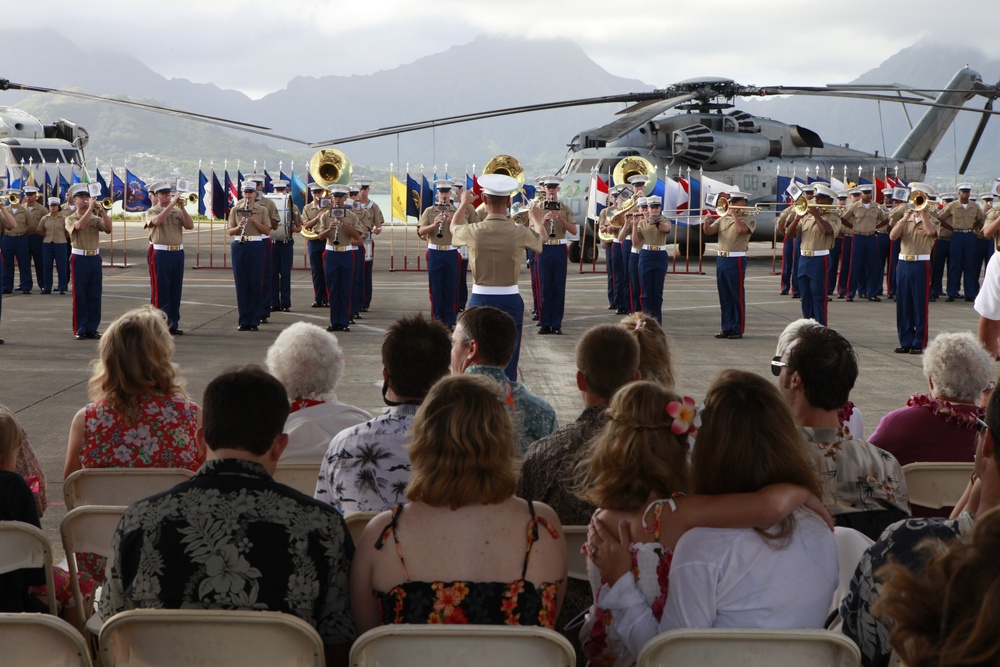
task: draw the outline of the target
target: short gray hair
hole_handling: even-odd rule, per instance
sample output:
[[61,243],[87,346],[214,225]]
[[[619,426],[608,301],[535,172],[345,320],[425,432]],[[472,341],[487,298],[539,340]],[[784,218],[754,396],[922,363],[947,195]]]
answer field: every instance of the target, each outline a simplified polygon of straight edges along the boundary
[[806,318],[800,318],[788,324],[779,336],[775,352],[775,356],[781,356],[785,353],[792,342],[797,339],[800,331],[805,327],[810,326],[821,327],[823,326],[814,319]]
[[268,371],[284,385],[291,400],[302,399],[322,400],[335,398],[334,392],[344,369],[344,354],[336,337],[316,325],[301,321],[292,324],[279,335],[267,351],[265,361]]
[[935,396],[965,403],[978,403],[982,394],[994,376],[994,361],[975,336],[970,331],[953,333],[942,333],[936,336],[927,347],[923,356],[923,370],[926,377],[933,382]]

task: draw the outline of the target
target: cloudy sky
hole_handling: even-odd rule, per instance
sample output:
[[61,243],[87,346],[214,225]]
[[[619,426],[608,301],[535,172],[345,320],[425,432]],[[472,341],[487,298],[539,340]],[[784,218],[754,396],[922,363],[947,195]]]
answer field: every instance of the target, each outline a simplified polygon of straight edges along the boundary
[[130,0],[100,0],[86,4],[57,0],[51,16],[76,17],[72,20],[55,20],[48,25],[84,48],[113,39],[113,47],[126,49],[158,73],[240,90],[255,98],[284,87],[293,76],[360,75],[391,68],[469,41],[481,34],[515,35],[529,38],[566,37],[578,43],[588,55],[609,72],[659,86],[701,75],[724,76],[750,85],[820,84],[849,81],[920,38],[970,42],[994,57],[1000,55],[1000,44],[994,24],[997,12],[995,0],[914,0],[902,3],[851,0],[830,4],[785,0],[712,0],[697,3],[653,2],[621,3],[591,0],[449,0],[374,0],[348,3],[341,0],[186,0],[153,3]]

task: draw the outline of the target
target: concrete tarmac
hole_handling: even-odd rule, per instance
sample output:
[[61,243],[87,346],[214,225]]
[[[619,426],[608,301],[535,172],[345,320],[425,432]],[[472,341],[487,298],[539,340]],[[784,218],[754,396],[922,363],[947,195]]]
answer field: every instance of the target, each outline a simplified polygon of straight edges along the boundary
[[[0,347],[0,402],[17,414],[46,473],[50,506],[42,524],[60,554],[58,524],[66,512],[62,503],[62,476],[69,425],[76,411],[87,403],[87,384],[97,349],[96,341],[77,341],[73,336],[71,295],[40,295],[36,284],[31,295],[4,295],[0,335],[7,343]],[[742,340],[717,340],[712,336],[721,329],[712,245],[707,251],[703,274],[668,274],[664,292],[663,322],[673,345],[680,393],[700,399],[721,370],[738,367],[771,378],[769,365],[779,332],[791,321],[802,316],[800,302],[779,294],[779,276],[773,274],[771,244],[753,244],[746,282],[746,334]],[[186,334],[176,339],[176,357],[191,396],[199,403],[206,384],[221,371],[234,365],[263,364],[264,354],[282,329],[300,319],[325,327],[329,322],[329,311],[309,308],[313,298],[309,271],[293,271],[292,313],[277,312],[258,332],[238,332],[232,269],[194,268],[196,261],[206,265],[210,249],[215,264],[221,266],[228,240],[217,230],[211,237],[203,230],[199,247],[196,232],[186,233],[186,264],[180,325]],[[426,273],[400,270],[407,250],[406,266],[416,268],[418,256],[413,229],[389,228],[377,241],[372,307],[348,332],[337,335],[346,355],[346,368],[337,391],[338,399],[374,413],[382,410],[380,347],[385,328],[400,315],[420,311],[429,316]],[[521,273],[520,287],[527,308],[521,354],[521,381],[553,405],[561,425],[575,419],[582,407],[575,383],[574,346],[580,334],[593,325],[621,320],[608,307],[602,261],[596,274],[570,265],[563,335],[537,336],[530,318],[531,291],[526,270]],[[927,390],[919,355],[896,355],[895,303],[883,297],[882,302],[833,300],[829,305],[829,324],[852,341],[860,360],[860,376],[851,397],[863,413],[866,435],[871,433],[885,413],[903,405],[911,394]],[[121,223],[116,221],[114,254],[106,242],[102,247],[103,259],[119,266],[104,268],[102,332],[115,317],[150,300],[149,277],[145,257],[147,244],[138,223],[128,224],[127,258],[131,265],[123,268]],[[970,303],[941,300],[930,307],[930,333],[976,330],[978,318]],[[301,266],[302,239],[296,241],[296,266]]]

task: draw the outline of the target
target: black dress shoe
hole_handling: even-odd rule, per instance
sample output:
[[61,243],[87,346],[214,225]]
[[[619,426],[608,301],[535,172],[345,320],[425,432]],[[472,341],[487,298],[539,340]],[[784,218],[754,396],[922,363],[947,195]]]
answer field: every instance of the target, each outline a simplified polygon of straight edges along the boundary
[[249,328],[250,331],[254,332],[259,331],[259,327],[256,325],[251,325]]
[[935,302],[938,300],[938,296],[936,295],[932,295],[929,299],[930,302]]
[[78,333],[73,335],[76,340],[87,340],[88,338],[86,334],[84,333]]
[[781,290],[780,293],[780,295],[788,295],[789,293],[789,291],[787,290]]
[[974,302],[975,300],[975,298],[971,298],[967,297],[963,300],[966,302]]
[[184,331],[176,328],[170,330],[169,333],[174,336],[180,336],[184,334]]
[[548,335],[553,333],[553,329],[551,327],[545,326],[541,326],[537,332],[540,335]]
[[923,350],[919,348],[912,348],[909,353],[909,354],[914,355],[919,355],[923,354]]
[[609,305],[608,308],[608,310],[614,310],[616,309],[614,305]]
[[64,290],[60,290],[58,293],[61,295],[65,295],[66,293],[66,291]]
[[339,327],[335,325],[329,325],[326,330],[329,332],[335,332],[340,330],[340,327]]
[[269,322],[269,318],[267,317],[262,317],[260,320],[260,324],[268,324]]
[[277,312],[281,310],[280,306],[271,305],[273,306],[270,307],[270,312]]
[[736,332],[730,332],[727,338],[730,339],[736,340],[737,339],[742,339],[743,337],[744,336],[740,333]]
[[3,289],[2,294],[7,295],[12,294],[12,290],[4,290]]
[[290,312],[290,307],[282,307],[280,310],[283,312]]
[[866,299],[870,302],[881,302],[881,298],[877,296],[870,296]]
[[887,298],[890,300],[895,301],[895,295],[893,294],[889,294]]
[[837,298],[840,299],[845,299],[845,295],[843,294],[838,294]]
[[252,328],[248,325],[242,325],[238,326],[237,331],[243,332],[252,330],[250,329]]
[[627,309],[620,308],[616,310],[616,314],[621,315],[627,315],[628,313]]
[[0,338],[0,345],[4,344],[4,339]]
[[532,321],[538,321],[539,319],[539,317],[537,313],[536,313],[531,316]]
[[898,347],[894,349],[894,352],[898,354],[906,354],[910,353],[911,349],[908,347]]
[[363,309],[362,307],[362,312],[368,312],[369,310],[369,308],[368,307],[364,307]]
[[552,331],[553,334],[558,335],[562,335],[563,333],[561,329],[562,328],[553,328]]
[[949,296],[946,297],[946,302],[953,302],[955,301],[955,297]]
[[25,295],[29,295],[31,294],[31,290],[21,290],[22,294]]
[[345,332],[349,332],[352,330],[348,327],[350,326],[342,326],[340,329],[340,331]]
[[313,308],[319,308],[323,307],[323,303],[322,302],[318,300],[314,300],[311,305],[310,307]]
[[95,331],[91,332],[88,332],[86,335],[87,339],[98,340],[101,338],[101,334]]
[[40,290],[40,294],[50,294],[51,292],[51,290],[46,290],[42,289],[44,290]]
[[730,332],[726,331],[722,331],[714,335],[714,338],[719,339],[725,339],[729,337]]
[[847,302],[854,302],[854,297],[850,296],[849,296],[845,298]]
[[792,295],[793,300],[794,299],[800,299],[801,297],[802,296],[798,293],[796,293]]
[[357,320],[359,319],[363,319],[360,313],[358,313],[353,316],[353,319]]

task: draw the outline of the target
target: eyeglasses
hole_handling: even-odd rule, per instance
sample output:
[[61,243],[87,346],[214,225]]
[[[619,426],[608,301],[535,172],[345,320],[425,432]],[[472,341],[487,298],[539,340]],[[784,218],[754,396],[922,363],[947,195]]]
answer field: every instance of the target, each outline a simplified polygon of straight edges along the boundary
[[782,368],[791,368],[790,364],[786,362],[781,361],[781,355],[777,355],[772,358],[771,363],[771,370],[772,374],[776,377],[780,376]]
[[981,418],[977,418],[976,423],[977,428],[979,435],[984,435],[990,428],[988,424]]

